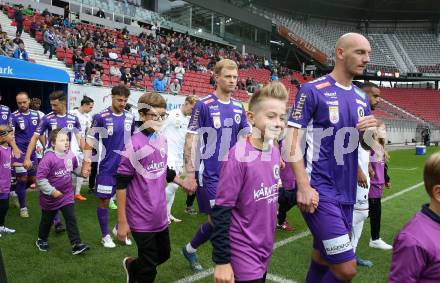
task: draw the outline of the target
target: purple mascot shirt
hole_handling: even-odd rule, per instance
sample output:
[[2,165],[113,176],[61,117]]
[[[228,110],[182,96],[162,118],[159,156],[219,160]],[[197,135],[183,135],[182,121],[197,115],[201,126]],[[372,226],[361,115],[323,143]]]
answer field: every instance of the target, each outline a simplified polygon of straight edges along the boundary
[[278,182],[280,178],[280,155],[279,148],[273,147],[267,152],[263,152],[256,149],[249,143],[248,139],[240,139],[235,146],[231,148],[227,161],[222,162],[220,177],[216,197],[216,205],[232,208],[230,228],[229,232],[231,253],[230,262],[234,271],[235,279],[241,281],[255,280],[263,277],[267,270],[274,243],[278,197]]

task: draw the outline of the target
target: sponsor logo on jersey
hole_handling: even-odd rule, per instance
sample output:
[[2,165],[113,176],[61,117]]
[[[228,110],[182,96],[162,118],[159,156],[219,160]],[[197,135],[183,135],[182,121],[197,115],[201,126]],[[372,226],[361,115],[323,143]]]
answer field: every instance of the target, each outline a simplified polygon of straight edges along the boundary
[[315,86],[315,88],[319,90],[332,85],[331,84],[330,82],[323,82],[325,83],[321,83]]
[[101,118],[102,116],[103,118],[108,116],[111,114],[109,112],[105,112],[101,114]]
[[203,102],[205,105],[206,103],[206,105],[211,103],[215,101],[213,98],[211,98]]
[[267,200],[268,204],[269,203],[277,201],[278,197],[278,183],[273,184],[269,186],[264,186],[266,185],[262,182],[259,189],[254,190],[254,201],[257,202],[263,200]]
[[332,239],[324,240],[323,239],[323,244],[326,251],[327,255],[333,255],[342,253],[348,251],[352,249],[352,245],[349,237],[348,234],[346,234]]
[[324,93],[323,95],[330,98],[337,98],[337,93],[335,92],[324,92]]
[[209,108],[210,110],[217,111],[219,110],[219,106],[217,105],[210,105]]
[[295,106],[294,105],[294,109],[292,112],[291,117],[295,120],[300,120],[302,117],[302,110],[303,110],[306,98],[306,94],[302,93],[301,93],[299,98]]
[[366,108],[367,106],[367,104],[365,102],[358,99],[356,99],[356,103],[360,104],[361,105]]
[[310,83],[314,83],[322,81],[327,79],[327,77],[325,76],[318,78],[310,82]]
[[328,105],[337,106],[339,105],[339,101],[335,100],[336,101],[326,101],[327,106]]
[[219,129],[221,126],[221,120],[220,115],[213,115],[213,122],[214,128]]
[[335,124],[339,122],[339,107],[337,106],[329,106],[329,119],[331,123]]
[[233,109],[233,112],[241,114],[243,113],[243,111],[239,109]]

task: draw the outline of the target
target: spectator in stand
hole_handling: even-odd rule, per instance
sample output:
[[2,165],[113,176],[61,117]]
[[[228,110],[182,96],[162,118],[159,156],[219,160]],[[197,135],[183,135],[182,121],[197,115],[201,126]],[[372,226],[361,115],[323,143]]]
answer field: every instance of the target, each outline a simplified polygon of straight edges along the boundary
[[78,46],[78,41],[75,35],[74,37],[74,34],[70,33],[69,33],[67,35],[67,42],[68,48],[72,48],[76,49]]
[[41,17],[45,17],[44,18],[48,16],[49,16],[50,18],[51,14],[48,10],[47,8],[45,9],[44,9],[41,15],[43,16]]
[[103,81],[101,80],[101,76],[99,71],[97,71],[93,74],[92,75],[91,84],[94,86],[103,86]]
[[78,71],[80,68],[84,67],[84,62],[85,62],[80,49],[76,49],[75,54],[72,56],[73,66],[74,71]]
[[94,55],[94,51],[93,44],[90,42],[89,42],[84,46],[83,51],[84,56],[92,56]]
[[70,12],[69,4],[67,4],[64,8],[64,19],[65,19],[69,20]]
[[244,79],[242,79],[238,81],[237,85],[237,89],[240,90],[245,90],[246,88],[246,84]]
[[185,72],[185,68],[184,70],[183,63],[181,62],[179,62],[177,67],[174,70],[176,78],[181,86],[183,83],[183,79]]
[[98,44],[96,44],[94,51],[94,56],[96,61],[101,62],[103,61],[103,51],[100,45]]
[[143,71],[140,70],[139,66],[138,66],[135,64],[134,63],[130,70],[130,73],[132,77],[135,81],[142,81],[143,77]]
[[59,17],[61,16],[55,14],[52,18],[52,26],[58,28],[60,28],[64,26],[63,20]]
[[94,74],[97,70],[99,72],[103,71],[103,69],[96,61],[94,57],[91,57],[90,61],[88,61],[85,65],[85,71],[88,77],[91,78],[92,76],[90,75]]
[[16,23],[16,34],[21,34],[23,30],[23,17],[22,8],[23,8],[20,4],[14,15],[14,19]]
[[30,36],[33,38],[35,38],[36,32],[40,30],[40,25],[36,20],[36,15],[35,17],[34,15],[33,20],[30,27]]
[[134,81],[133,77],[132,77],[130,72],[130,68],[128,66],[124,68],[121,68],[121,81],[123,81],[125,85],[130,86],[131,86],[132,82]]
[[75,74],[74,83],[79,84],[84,84],[88,82],[88,78],[86,73],[85,72],[85,68],[83,67],[81,67],[79,71],[75,72]]
[[112,65],[110,68],[109,72],[111,76],[115,76],[119,78],[121,78],[122,74],[118,67],[116,65]]
[[34,15],[34,11],[31,5],[29,4],[27,8],[22,11],[22,14],[26,16],[32,16]]
[[101,9],[100,7],[98,11],[95,15],[95,16],[101,18],[105,19],[106,17],[105,18],[105,14]]
[[271,81],[277,81],[279,79],[278,76],[277,72],[273,72],[271,76]]
[[17,44],[17,47],[20,43],[24,43],[24,42],[21,38],[21,34],[17,32],[16,35],[16,36],[13,41],[16,46]]
[[53,59],[52,58],[55,53],[56,47],[56,36],[54,31],[54,27],[51,26],[49,29],[44,32],[43,39],[44,43],[43,44],[44,50],[44,54],[48,53],[46,52],[48,51],[50,52],[49,59]]
[[126,56],[130,55],[130,47],[128,43],[126,43],[122,49],[121,51],[121,55],[126,55]]
[[5,51],[9,57],[12,57],[13,54],[15,49],[15,46],[12,40],[8,39],[7,39],[5,47]]
[[173,95],[179,95],[179,94],[181,87],[178,79],[175,79],[170,85],[170,93]]
[[164,80],[164,75],[161,73],[160,72],[158,76],[153,82],[153,87],[154,91],[159,92],[165,92],[167,87],[167,83],[165,79]]
[[12,57],[18,59],[26,61],[29,61],[29,57],[28,53],[25,49],[24,43],[22,41],[15,50]]

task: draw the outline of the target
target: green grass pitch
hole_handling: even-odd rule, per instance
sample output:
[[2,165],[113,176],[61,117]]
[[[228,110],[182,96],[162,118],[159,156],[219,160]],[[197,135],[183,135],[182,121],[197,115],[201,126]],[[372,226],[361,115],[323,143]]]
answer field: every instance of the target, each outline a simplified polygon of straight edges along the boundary
[[[121,260],[126,256],[137,254],[135,245],[128,247],[120,245],[115,249],[104,249],[100,243],[100,232],[96,214],[96,199],[91,195],[84,194],[89,198],[86,202],[77,203],[76,210],[78,223],[83,241],[91,245],[91,249],[85,256],[71,256],[67,234],[57,235],[52,231],[49,238],[50,250],[46,253],[39,252],[35,246],[40,215],[37,192],[28,192],[29,219],[20,219],[18,209],[11,206],[5,224],[18,230],[15,235],[0,237],[0,243],[9,282],[16,283],[60,282],[64,283],[73,282],[96,283],[125,282],[125,275],[121,266]],[[201,215],[191,216],[184,213],[185,197],[183,192],[178,191],[173,208],[173,216],[183,219],[183,223],[173,223],[170,227],[172,250],[171,259],[158,268],[157,282],[173,282],[193,274],[187,263],[179,253],[179,249],[190,240],[199,225],[205,221],[206,217]],[[311,244],[312,237],[308,236],[289,243],[274,251],[269,270],[271,274],[299,282],[304,282],[310,258]],[[396,234],[428,198],[422,186],[383,203],[383,209],[381,236],[387,242],[391,244]],[[390,168],[389,173],[392,179],[392,190],[385,190],[385,197],[421,182],[423,163],[427,156],[416,156],[414,149],[391,152]],[[369,221],[367,220],[364,227],[364,231],[358,247],[358,254],[363,258],[373,260],[374,268],[358,268],[358,275],[353,282],[386,282],[391,259],[391,252],[372,249],[368,247],[369,233]],[[279,241],[296,235],[307,230],[304,221],[295,207],[288,215],[289,221],[298,229],[293,233],[277,231],[276,240]],[[199,258],[205,268],[212,267],[210,243],[199,248]],[[114,225],[116,220],[116,211],[110,211],[110,225]],[[196,282],[212,282],[212,275],[210,275]],[[429,148],[427,155],[439,150],[438,148]]]

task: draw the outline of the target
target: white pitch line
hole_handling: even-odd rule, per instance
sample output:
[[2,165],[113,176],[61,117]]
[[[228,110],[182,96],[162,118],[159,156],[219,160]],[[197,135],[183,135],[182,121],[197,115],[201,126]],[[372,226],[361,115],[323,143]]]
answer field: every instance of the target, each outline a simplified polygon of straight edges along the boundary
[[388,168],[391,170],[398,170],[409,171],[413,171],[419,168],[416,167],[412,168],[407,168],[393,167]]
[[[176,283],[186,283],[195,282],[202,279],[207,277],[213,274],[214,270],[215,269],[211,268],[207,270],[181,279],[173,282]],[[275,243],[273,250],[277,249],[290,243],[301,239],[311,235],[310,231],[308,230],[298,234]],[[409,187],[404,189],[398,192],[386,197],[382,199],[382,203],[389,201],[399,196],[415,189],[423,185],[425,182],[421,182]],[[278,282],[291,283],[296,281],[274,281]],[[276,276],[269,273],[268,276]],[[281,278],[280,276],[276,278]],[[269,277],[266,278],[270,279]]]
[[280,276],[270,273],[268,273],[266,277],[266,279],[277,283],[296,283],[298,282],[285,278],[284,278]]

